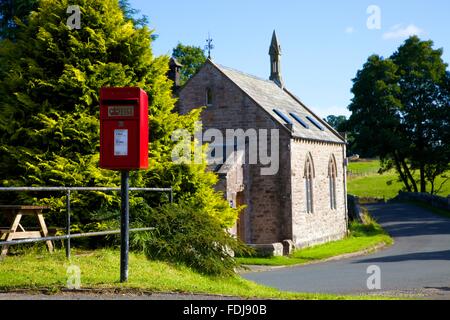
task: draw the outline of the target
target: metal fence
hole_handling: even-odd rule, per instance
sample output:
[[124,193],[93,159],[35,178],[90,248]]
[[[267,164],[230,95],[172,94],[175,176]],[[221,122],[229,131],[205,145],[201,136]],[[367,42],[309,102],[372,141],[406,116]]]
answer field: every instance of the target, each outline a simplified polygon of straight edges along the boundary
[[[45,237],[5,241],[1,241],[0,245],[14,245],[28,243],[33,243],[47,241],[66,240],[66,257],[69,259],[71,255],[71,239],[107,235],[120,234],[120,230],[113,230],[97,232],[71,234],[70,230],[71,224],[71,206],[70,204],[72,192],[78,192],[101,191],[108,192],[112,191],[116,192],[120,192],[121,188],[101,187],[0,187],[0,192],[66,192],[66,207],[67,211],[66,222],[66,235],[58,236],[49,236]],[[173,189],[171,188],[129,188],[130,191],[139,192],[165,192],[169,193],[169,197],[171,204],[173,201]],[[130,232],[135,232],[150,231],[155,228],[137,228],[135,229],[130,229]]]

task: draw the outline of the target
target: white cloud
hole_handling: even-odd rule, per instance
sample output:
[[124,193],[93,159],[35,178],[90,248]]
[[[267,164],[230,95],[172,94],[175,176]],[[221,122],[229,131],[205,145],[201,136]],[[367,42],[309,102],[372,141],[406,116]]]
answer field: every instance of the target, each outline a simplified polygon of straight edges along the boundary
[[420,35],[424,33],[424,31],[418,27],[413,24],[411,24],[405,27],[403,25],[399,24],[394,26],[389,31],[383,34],[383,39],[385,40],[400,39],[404,39],[414,35]]
[[353,34],[355,31],[356,30],[352,27],[348,27],[345,29],[345,33],[349,34]]

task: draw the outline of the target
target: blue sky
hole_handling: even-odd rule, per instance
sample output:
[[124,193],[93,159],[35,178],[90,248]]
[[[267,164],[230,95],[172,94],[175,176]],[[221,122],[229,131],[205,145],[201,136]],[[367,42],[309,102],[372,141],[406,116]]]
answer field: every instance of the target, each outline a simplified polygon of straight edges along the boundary
[[[169,54],[178,42],[203,47],[209,31],[214,42],[215,48],[212,53],[213,61],[263,78],[269,77],[269,61],[268,50],[273,30],[276,30],[282,49],[282,73],[287,87],[322,117],[330,114],[341,115],[349,115],[347,108],[351,98],[352,80],[369,56],[374,53],[387,57],[393,53],[409,34],[417,34],[423,39],[433,39],[436,48],[444,48],[444,60],[450,64],[450,1],[446,0],[341,0],[304,1],[294,0],[193,0],[189,1],[175,0],[165,1],[131,0],[131,5],[149,17],[149,26],[160,36],[154,43],[153,50],[156,55]],[[366,22],[373,15],[366,13],[370,5],[378,6],[381,14],[381,29],[369,29]]]

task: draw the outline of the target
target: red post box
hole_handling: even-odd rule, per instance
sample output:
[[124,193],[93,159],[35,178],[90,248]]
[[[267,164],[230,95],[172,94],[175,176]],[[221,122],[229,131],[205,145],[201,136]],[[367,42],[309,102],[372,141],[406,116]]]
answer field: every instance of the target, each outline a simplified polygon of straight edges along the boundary
[[145,91],[139,88],[127,87],[125,88],[102,88],[100,92],[100,167],[105,169],[126,171],[131,170],[145,169],[148,168],[148,138],[149,134],[148,121],[148,97]]

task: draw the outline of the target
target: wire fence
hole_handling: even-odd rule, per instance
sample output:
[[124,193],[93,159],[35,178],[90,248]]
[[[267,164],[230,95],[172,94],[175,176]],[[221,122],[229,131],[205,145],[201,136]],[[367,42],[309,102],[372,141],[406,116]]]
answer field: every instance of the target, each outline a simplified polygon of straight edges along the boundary
[[364,170],[360,171],[354,170],[347,170],[347,173],[348,177],[352,178],[353,177],[364,177],[371,176],[379,174],[379,169],[374,169],[372,170]]
[[[5,241],[0,241],[0,245],[5,246],[47,241],[66,240],[66,257],[69,259],[71,255],[71,239],[80,238],[109,235],[120,234],[120,230],[112,230],[97,232],[71,234],[71,196],[72,192],[91,192],[96,191],[111,192],[120,192],[121,188],[105,187],[0,187],[0,192],[66,192],[66,207],[67,211],[66,220],[66,235],[56,236],[51,236]],[[169,198],[171,203],[173,202],[173,190],[171,186],[170,188],[129,188],[129,191],[136,192],[165,192],[169,194]],[[131,232],[141,232],[155,230],[152,226],[151,228],[138,228],[128,230]]]

